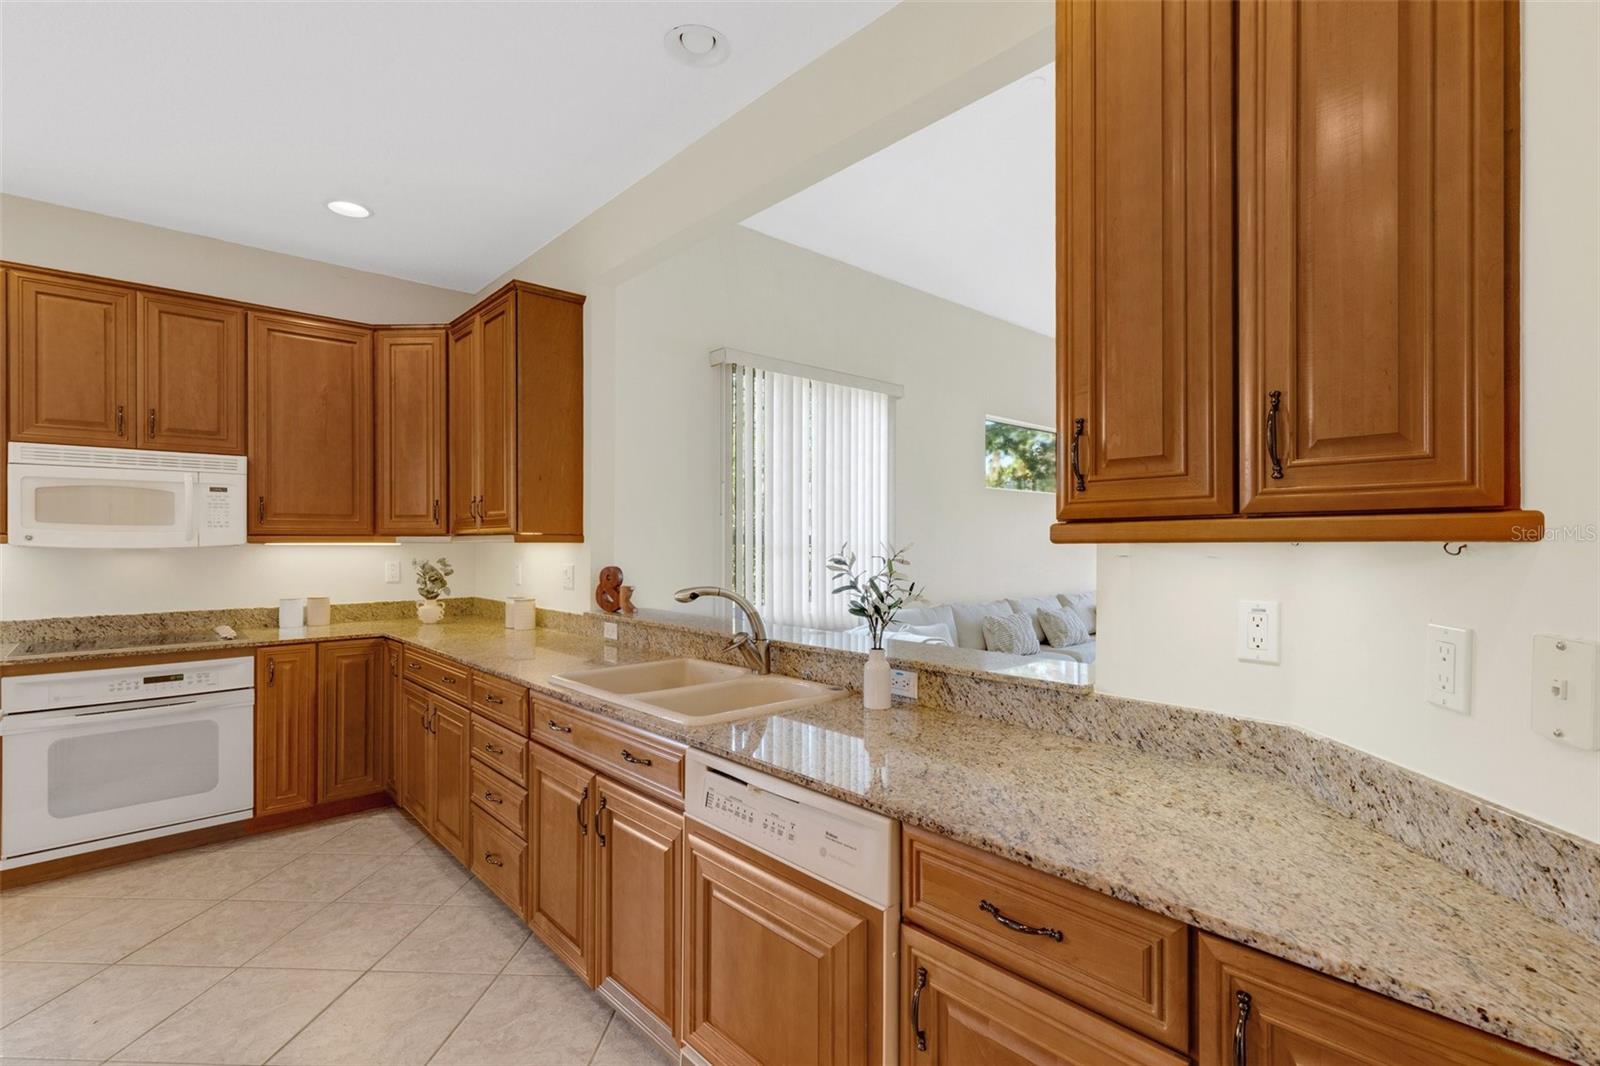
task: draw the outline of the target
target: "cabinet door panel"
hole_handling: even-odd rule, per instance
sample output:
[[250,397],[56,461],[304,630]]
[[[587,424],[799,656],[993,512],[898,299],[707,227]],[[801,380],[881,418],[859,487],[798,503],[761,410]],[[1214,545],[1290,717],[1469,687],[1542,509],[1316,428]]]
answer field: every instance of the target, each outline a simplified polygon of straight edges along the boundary
[[1063,519],[1227,514],[1233,510],[1232,151],[1232,15],[1223,2],[1124,3],[1119,0],[1058,4],[1058,189],[1059,517]]
[[430,801],[432,819],[430,827],[437,841],[464,863],[468,856],[470,796],[469,760],[470,750],[468,716],[465,711],[443,701],[431,700],[430,775],[431,790]]
[[874,1058],[873,1019],[882,1006],[874,992],[877,970],[874,922],[795,872],[747,857],[706,837],[691,829],[687,843],[685,985],[685,1042],[712,1062],[735,1064],[785,1063],[794,1066],[864,1064]]
[[133,431],[134,293],[132,289],[40,273],[13,270],[8,277],[8,331],[10,399],[10,440],[108,447],[133,447]]
[[448,405],[450,528],[453,533],[473,532],[478,528],[476,502],[480,477],[477,446],[478,336],[475,319],[467,319],[450,330],[448,344]]
[[591,983],[593,949],[592,870],[589,840],[595,778],[588,768],[530,741],[528,747],[530,763],[528,805],[528,922],[550,948],[582,977]]
[[248,358],[250,522],[251,534],[330,535],[369,535],[373,528],[372,331],[271,315],[251,315]]
[[255,751],[255,813],[257,817],[308,807],[317,802],[317,646],[310,643],[284,646],[257,652],[256,661]]
[[133,411],[139,447],[158,450],[242,454],[245,450],[245,311],[240,307],[210,301],[140,292],[138,299],[138,344],[137,403]]
[[396,776],[399,803],[425,828],[431,830],[433,819],[430,798],[432,788],[430,780],[430,734],[428,728],[430,712],[430,696],[412,684],[401,684],[399,711],[400,723],[397,731],[398,751]]
[[442,535],[448,531],[446,488],[447,443],[446,438],[445,338],[443,330],[384,330],[376,335],[375,412],[376,532],[382,535]]
[[579,539],[583,533],[583,309],[582,299],[519,291],[517,322],[517,482],[518,534]]
[[384,789],[383,734],[388,725],[384,711],[385,678],[388,664],[384,640],[329,641],[318,646],[319,697],[318,702],[319,766],[318,793],[322,802],[370,794]]
[[1505,5],[1330,0],[1313,4],[1245,3],[1240,8],[1240,384],[1242,509],[1248,513],[1485,507],[1507,503],[1505,329]]
[[478,531],[488,533],[511,533],[516,487],[516,424],[517,412],[516,373],[517,344],[514,294],[510,294],[478,313],[479,377],[475,416],[480,475]]
[[911,926],[903,926],[901,936],[900,1061],[908,1066],[963,1066],[977,1062],[991,1066],[1184,1066],[1187,1059],[1020,979],[1002,969]]
[[596,983],[625,997],[639,1020],[669,1044],[677,1021],[677,969],[683,815],[602,778],[598,782],[599,800],[596,813]]

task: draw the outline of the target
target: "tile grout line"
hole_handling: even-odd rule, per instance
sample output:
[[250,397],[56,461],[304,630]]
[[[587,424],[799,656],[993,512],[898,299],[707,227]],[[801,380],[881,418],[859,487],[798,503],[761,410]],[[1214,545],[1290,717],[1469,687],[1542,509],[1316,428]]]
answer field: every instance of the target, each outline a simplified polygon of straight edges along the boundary
[[[505,970],[515,958],[532,935],[520,915],[516,915],[496,899],[496,901],[508,913],[512,913],[526,934],[523,939],[511,953],[473,1001],[430,1055],[427,1062],[432,1063],[487,993],[504,974]],[[468,874],[470,883],[472,876],[469,868]]]

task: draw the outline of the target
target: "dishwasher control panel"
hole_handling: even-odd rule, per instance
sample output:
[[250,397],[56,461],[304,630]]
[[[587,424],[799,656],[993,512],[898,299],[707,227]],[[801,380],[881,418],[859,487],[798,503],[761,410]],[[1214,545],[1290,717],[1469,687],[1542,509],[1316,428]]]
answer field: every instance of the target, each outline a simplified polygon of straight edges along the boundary
[[879,906],[891,906],[898,898],[898,823],[875,813],[854,807],[744,767],[695,752],[689,758],[686,812],[693,818],[816,877]]

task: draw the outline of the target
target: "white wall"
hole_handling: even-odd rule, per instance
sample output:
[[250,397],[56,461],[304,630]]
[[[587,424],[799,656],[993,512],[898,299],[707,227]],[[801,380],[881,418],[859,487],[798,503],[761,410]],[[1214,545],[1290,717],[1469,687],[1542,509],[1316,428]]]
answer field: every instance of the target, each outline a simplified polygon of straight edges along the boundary
[[673,588],[723,581],[722,371],[708,366],[708,352],[721,346],[900,384],[906,389],[895,410],[894,539],[911,545],[912,572],[936,602],[1092,588],[1093,548],[1051,546],[1047,536],[1054,509],[1053,495],[991,490],[983,485],[983,420],[988,414],[1053,425],[1054,345],[1049,338],[741,227],[733,226],[622,283],[616,290],[612,557],[622,567],[642,606],[670,606]]
[[[1525,3],[1522,309],[1523,504],[1544,511],[1554,538],[1540,544],[1474,544],[1458,559],[1444,554],[1439,543],[1399,545],[1265,545],[1105,547],[1100,555],[1100,633],[1097,687],[1103,691],[1289,722],[1348,743],[1588,837],[1600,841],[1600,754],[1572,750],[1535,735],[1529,727],[1531,639],[1537,632],[1600,639],[1600,429],[1600,326],[1595,315],[1600,283],[1597,45],[1600,40],[1600,5]],[[1430,622],[1469,627],[1476,638],[1471,714],[1464,716],[1431,706],[1422,699],[1425,625]],[[1283,663],[1266,667],[1234,660],[1237,599],[1281,601]]]

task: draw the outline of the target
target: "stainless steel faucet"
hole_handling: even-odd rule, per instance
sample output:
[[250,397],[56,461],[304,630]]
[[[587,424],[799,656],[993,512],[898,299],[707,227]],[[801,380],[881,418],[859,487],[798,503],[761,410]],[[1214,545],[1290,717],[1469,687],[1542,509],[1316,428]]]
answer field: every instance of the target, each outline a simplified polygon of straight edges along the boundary
[[745,598],[730,590],[709,586],[695,586],[678,590],[674,595],[678,603],[690,603],[703,596],[721,597],[730,601],[739,607],[746,617],[752,633],[737,632],[723,649],[723,653],[736,652],[759,674],[771,673],[771,649],[764,623],[755,607]]

